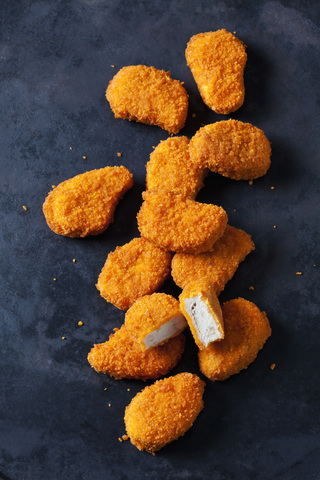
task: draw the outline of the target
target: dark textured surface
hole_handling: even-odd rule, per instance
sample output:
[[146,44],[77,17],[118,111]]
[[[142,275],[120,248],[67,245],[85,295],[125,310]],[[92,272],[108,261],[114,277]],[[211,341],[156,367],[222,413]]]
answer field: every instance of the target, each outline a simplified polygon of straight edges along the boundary
[[[0,1],[0,158],[1,164],[0,187],[0,269],[1,352],[0,471],[12,480],[189,479],[295,480],[320,478],[319,445],[319,324],[319,164],[319,82],[320,10],[318,2],[286,1],[160,1],[46,0],[32,1]],[[247,45],[248,61],[245,73],[246,97],[243,107],[230,117],[251,123],[263,129],[273,145],[272,165],[267,175],[250,185],[246,182],[236,182],[211,174],[198,199],[222,205],[228,212],[231,224],[251,233],[257,249],[244,262],[221,296],[222,301],[243,295],[268,313],[273,333],[255,362],[245,371],[222,383],[206,382],[205,407],[191,431],[153,457],[118,439],[124,432],[123,413],[134,394],[143,388],[144,382],[117,381],[95,373],[85,359],[93,343],[104,341],[115,326],[120,326],[125,315],[101,298],[94,284],[109,252],[137,235],[136,218],[145,179],[145,166],[152,148],[168,135],[159,128],[115,119],[104,97],[105,88],[116,71],[125,65],[142,63],[171,71],[173,77],[184,81],[191,100],[187,125],[180,133],[191,137],[201,125],[228,118],[216,115],[203,104],[184,58],[186,43],[193,34],[221,28],[234,32]],[[86,170],[124,163],[134,175],[135,185],[118,206],[113,224],[102,236],[78,240],[59,237],[49,230],[42,214],[42,203],[51,186]],[[196,350],[189,335],[183,361],[172,373],[184,371],[198,372]],[[169,280],[163,289],[176,294],[180,292]]]

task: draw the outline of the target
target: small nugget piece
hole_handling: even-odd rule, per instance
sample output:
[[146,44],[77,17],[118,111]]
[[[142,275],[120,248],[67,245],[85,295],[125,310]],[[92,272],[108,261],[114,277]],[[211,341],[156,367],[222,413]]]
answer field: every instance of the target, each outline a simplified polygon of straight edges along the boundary
[[150,159],[146,166],[147,173],[146,178],[146,186],[147,190],[167,190],[175,193],[182,194],[194,199],[203,185],[203,181],[207,173],[207,169],[200,168],[190,162],[189,145],[189,139],[184,136],[179,137],[173,137],[160,142],[151,154]]
[[220,239],[213,245],[211,251],[197,255],[180,253],[175,254],[172,261],[172,276],[175,282],[180,288],[184,289],[188,283],[192,282],[201,277],[208,277],[213,286],[218,296],[224,288],[226,283],[232,278],[240,263],[255,247],[250,235],[240,229],[227,225],[224,233]]
[[207,348],[200,350],[198,354],[200,371],[208,378],[213,381],[218,380],[224,380],[246,368],[255,360],[259,351],[271,334],[271,330],[269,322],[265,312],[261,312],[256,305],[242,298],[239,298],[225,303],[222,308],[225,335],[224,339],[219,342],[211,343]]
[[124,245],[119,247],[109,254],[100,274],[96,286],[103,298],[114,305],[119,309],[126,310],[140,297],[154,292],[159,289],[170,274],[170,266],[172,255],[168,252],[143,238],[136,238]]
[[114,211],[120,199],[133,185],[132,175],[125,166],[109,167],[90,171],[76,176],[61,183],[49,193],[43,205],[43,211],[48,225],[55,233],[66,236],[73,237],[84,237],[88,235],[97,235],[103,232],[113,220]]
[[207,277],[203,277],[187,285],[180,296],[180,307],[187,320],[193,336],[198,347],[202,349],[206,347],[211,343],[224,338],[224,327],[222,313],[219,301],[212,284]]
[[134,397],[126,409],[124,419],[127,433],[130,438],[131,443],[140,450],[154,453],[186,433],[192,426],[203,407],[203,396],[205,384],[197,375],[185,372],[158,381],[144,389]]
[[186,320],[180,310],[179,301],[172,296],[164,293],[155,293],[153,294],[144,296],[137,300],[129,309],[126,313],[125,320],[125,324],[128,329],[135,331],[135,335],[143,350],[147,350],[151,347],[155,347],[166,342],[166,341],[182,332],[187,326]]
[[110,335],[108,342],[94,345],[88,355],[88,360],[91,366],[98,372],[106,373],[117,379],[139,379],[144,380],[151,379],[155,379],[167,374],[171,369],[175,367],[181,358],[185,347],[185,338],[182,332],[162,345],[143,351],[139,343],[133,330],[124,325],[113,334]]
[[218,122],[201,127],[190,141],[190,153],[191,161],[197,165],[209,169],[226,177],[237,180],[253,180],[266,174],[271,164],[271,148],[270,143],[263,131],[249,123],[245,123],[231,119],[230,120]]
[[116,118],[122,118],[148,124],[157,125],[173,134],[177,134],[184,126],[186,120],[188,108],[188,95],[180,81],[172,79],[170,73],[150,67],[141,65],[123,67],[113,78],[110,82],[106,92],[106,97]]
[[245,50],[245,46],[237,37],[223,29],[213,32],[200,33],[192,37],[189,42],[185,53],[188,66],[189,66],[193,75],[204,103],[218,114],[228,114],[237,110],[243,104],[245,93],[243,74],[247,59]]
[[199,253],[209,250],[223,233],[225,229],[228,219],[226,212],[223,208],[215,205],[199,203],[183,195],[165,191],[148,191],[143,193],[143,197],[144,201],[137,216],[138,222],[138,227],[142,236],[147,238],[168,251],[179,252]]

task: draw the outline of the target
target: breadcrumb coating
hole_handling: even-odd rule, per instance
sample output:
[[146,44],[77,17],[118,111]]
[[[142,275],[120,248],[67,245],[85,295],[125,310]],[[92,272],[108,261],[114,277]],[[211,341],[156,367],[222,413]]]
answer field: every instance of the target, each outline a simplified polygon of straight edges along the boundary
[[188,108],[188,95],[180,81],[172,79],[170,72],[143,65],[134,65],[121,68],[110,82],[106,92],[106,97],[116,118],[122,118],[152,125],[157,125],[173,134],[177,134],[184,126],[186,120]]
[[244,123],[240,121],[229,119],[229,120],[207,125],[199,129],[190,141],[190,153],[191,161],[201,167],[207,168],[226,177],[237,180],[253,180],[266,174],[271,164],[271,148],[270,143],[262,130],[248,123]]
[[43,205],[43,211],[48,225],[55,233],[66,236],[73,237],[84,237],[88,235],[97,235],[103,232],[113,220],[114,212],[117,205],[122,196],[133,186],[132,174],[123,166],[111,167],[109,166],[104,168],[90,171],[76,176],[61,183],[49,193]]
[[139,379],[144,380],[151,379],[155,379],[167,374],[171,369],[175,367],[181,358],[185,347],[185,336],[181,333],[160,346],[143,351],[140,344],[137,340],[134,330],[130,329],[125,325],[121,325],[123,326],[113,334],[110,335],[107,342],[99,344],[95,344],[88,355],[88,360],[91,366],[98,372],[108,374],[116,379]]
[[261,312],[256,305],[242,298],[238,298],[227,302],[223,305],[222,310],[224,321],[225,338],[219,342],[212,343],[206,348],[198,351],[199,365],[200,369],[203,374],[212,381],[219,380],[224,380],[246,368],[255,360],[259,351],[271,334],[271,330],[269,322],[265,312]]
[[203,396],[205,384],[197,375],[185,372],[157,381],[152,385],[145,388],[134,397],[129,405],[126,407],[124,419],[127,433],[130,438],[131,443],[136,446],[139,450],[144,450],[150,453],[154,453],[186,433],[192,426],[203,407]]
[[178,253],[174,255],[171,266],[171,271],[174,282],[181,288],[185,288],[187,284],[201,277],[208,277],[213,285],[218,296],[224,288],[226,283],[233,277],[239,265],[244,259],[255,247],[250,235],[240,229],[227,225],[223,235],[213,246],[211,251],[196,255],[192,254]]
[[122,310],[127,310],[138,298],[152,293],[159,289],[170,274],[170,266],[172,255],[168,252],[144,238],[136,238],[128,243],[117,248],[109,254],[100,274],[96,286],[100,292],[101,296],[106,300]]
[[190,68],[204,103],[218,114],[228,114],[235,111],[243,105],[245,93],[243,74],[247,59],[247,55],[245,51],[245,45],[236,37],[224,29],[213,32],[200,33],[192,37],[188,43],[185,54],[187,63]]
[[144,201],[137,216],[139,230],[142,236],[147,238],[168,251],[179,252],[199,253],[209,250],[223,233],[227,223],[228,218],[225,210],[221,207],[215,205],[199,203],[183,195],[165,191],[148,191],[143,193],[143,197]]

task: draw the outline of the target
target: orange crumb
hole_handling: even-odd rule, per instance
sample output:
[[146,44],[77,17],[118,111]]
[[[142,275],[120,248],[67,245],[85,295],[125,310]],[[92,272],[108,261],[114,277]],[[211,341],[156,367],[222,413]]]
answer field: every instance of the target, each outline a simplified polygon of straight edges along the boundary
[[26,211],[28,210],[26,206],[24,204],[22,208]]
[[80,326],[84,325],[83,324],[83,321],[79,321],[78,324]]
[[87,159],[87,156],[83,156],[83,159]]
[[196,114],[194,112],[192,115],[192,118],[196,118]]
[[111,403],[109,403],[108,406],[111,407]]
[[56,281],[56,278],[53,278],[53,281]]
[[300,271],[296,272],[296,275],[302,275],[302,273],[303,272]]
[[278,226],[274,225],[273,228],[276,229],[277,227]]
[[254,290],[254,287],[253,286],[249,286],[249,290]]
[[62,336],[61,339],[65,340],[67,338],[64,336]]
[[115,68],[115,65],[111,65],[112,68]]
[[251,180],[250,179],[248,183],[250,184],[248,185],[253,185],[253,181]]
[[127,391],[130,391],[130,388],[128,388]]
[[122,157],[122,155],[119,151],[117,154],[118,157]]
[[70,151],[71,150],[74,148],[70,147]]
[[270,366],[270,369],[273,370],[274,370],[274,369],[276,366],[275,362],[274,364],[273,362]]
[[112,330],[115,332],[119,330],[119,329],[120,328],[116,327]]
[[73,263],[76,263],[76,259],[73,259]]
[[104,391],[106,391],[108,387],[106,387],[105,386]]
[[274,190],[276,188],[273,186],[271,186],[271,190]]
[[52,189],[56,188],[56,185],[52,185]]
[[122,438],[120,437],[118,438],[119,442],[123,442]]
[[127,441],[129,438],[129,436],[127,435],[123,435],[122,438],[122,440]]

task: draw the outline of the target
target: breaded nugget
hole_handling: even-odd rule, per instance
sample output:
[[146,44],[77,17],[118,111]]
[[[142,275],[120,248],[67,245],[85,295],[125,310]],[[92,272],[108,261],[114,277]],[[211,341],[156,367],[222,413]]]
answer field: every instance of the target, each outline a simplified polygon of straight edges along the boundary
[[154,292],[159,289],[170,274],[170,266],[172,255],[168,252],[144,238],[136,238],[124,245],[119,247],[109,254],[100,274],[96,286],[103,298],[114,305],[119,309],[126,310],[140,297]]
[[43,211],[48,225],[55,233],[66,236],[73,237],[84,237],[88,235],[97,235],[103,232],[113,220],[114,211],[120,199],[133,185],[132,175],[125,166],[109,167],[90,171],[76,176],[61,183],[49,193],[43,205]]
[[130,307],[125,316],[125,324],[127,328],[134,331],[138,342],[143,350],[146,350],[164,343],[171,338],[182,332],[187,326],[186,320],[180,310],[179,301],[172,296],[164,293],[156,293],[141,297]]
[[151,154],[150,159],[146,166],[147,173],[146,178],[146,186],[147,190],[166,190],[185,195],[194,199],[203,185],[203,181],[207,173],[207,169],[200,168],[190,162],[189,145],[189,139],[184,136],[179,137],[173,137],[160,142]]
[[215,205],[199,203],[183,195],[165,191],[148,191],[143,193],[143,197],[144,201],[137,216],[138,222],[138,227],[142,236],[154,242],[167,250],[175,252],[182,252],[199,253],[209,250],[223,233],[227,223],[228,218],[224,209]]
[[126,407],[124,419],[127,433],[130,438],[131,443],[140,450],[154,453],[186,433],[192,426],[203,407],[203,396],[205,384],[198,376],[185,372],[157,381],[152,385],[145,388],[133,398],[130,404]]
[[186,120],[188,108],[188,95],[180,81],[172,79],[170,73],[155,68],[142,65],[124,66],[113,78],[110,82],[106,92],[106,97],[116,118],[122,118],[152,125],[157,125],[173,134],[177,134],[184,126]]
[[265,175],[269,168],[271,163],[271,148],[270,143],[263,131],[249,123],[244,123],[230,118],[229,120],[207,125],[199,129],[190,141],[190,157],[192,162],[201,167],[207,168],[226,177],[237,180],[251,180]]
[[122,325],[120,329],[110,336],[108,341],[101,344],[95,344],[88,355],[88,360],[91,366],[98,372],[106,373],[115,378],[138,379],[144,380],[151,379],[155,379],[167,374],[173,368],[177,365],[183,353],[185,344],[185,338],[183,332],[169,340],[163,345],[143,351],[140,344],[137,340],[135,333],[132,329],[128,329],[126,325]]
[[232,278],[240,263],[255,247],[250,235],[240,229],[227,225],[223,235],[213,246],[211,251],[197,255],[180,253],[175,254],[172,261],[171,271],[174,282],[182,289],[188,284],[202,277],[208,276],[218,296],[224,288],[226,283]]
[[211,343],[224,338],[224,324],[220,304],[214,289],[213,285],[207,277],[203,277],[190,283],[184,288],[182,293],[179,297],[181,310],[186,318],[195,341],[198,347],[202,349],[206,347]]
[[211,343],[207,348],[200,350],[198,354],[200,371],[208,378],[213,381],[218,380],[224,380],[246,368],[254,361],[259,351],[271,334],[271,330],[269,322],[265,312],[261,312],[256,305],[242,298],[239,298],[225,303],[222,308],[225,335],[224,339],[219,342]]
[[239,39],[229,32],[224,29],[213,32],[200,33],[194,36],[190,39],[186,49],[186,59],[193,75],[204,103],[218,114],[228,114],[235,111],[243,104],[245,92],[243,74],[246,63],[247,57],[245,50],[245,46]]

